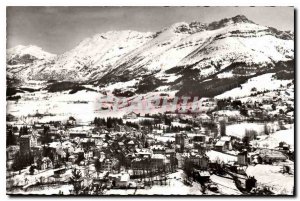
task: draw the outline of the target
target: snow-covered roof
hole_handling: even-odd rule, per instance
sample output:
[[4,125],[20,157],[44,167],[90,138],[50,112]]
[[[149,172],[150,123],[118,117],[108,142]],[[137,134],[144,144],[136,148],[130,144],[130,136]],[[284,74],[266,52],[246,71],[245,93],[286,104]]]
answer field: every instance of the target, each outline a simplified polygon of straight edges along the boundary
[[230,141],[231,140],[231,136],[223,136],[219,139],[222,141]]
[[215,145],[216,146],[224,146],[225,145],[225,141],[223,141],[219,140]]

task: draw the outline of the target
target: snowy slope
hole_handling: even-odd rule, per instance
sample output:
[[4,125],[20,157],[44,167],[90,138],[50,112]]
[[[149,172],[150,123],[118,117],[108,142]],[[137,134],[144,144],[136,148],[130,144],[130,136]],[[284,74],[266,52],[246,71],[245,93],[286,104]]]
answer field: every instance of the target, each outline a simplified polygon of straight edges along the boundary
[[[133,31],[110,31],[106,33],[98,34],[90,38],[85,39],[70,51],[56,57],[55,61],[46,63],[40,63],[32,65],[27,68],[18,68],[18,71],[11,71],[12,75],[19,76],[36,80],[53,79],[77,81],[95,81],[99,80],[104,83],[115,81],[126,81],[146,75],[153,74],[158,80],[163,80],[168,83],[180,78],[182,75],[171,74],[170,71],[176,71],[176,68],[195,68],[199,69],[199,75],[203,78],[220,71],[224,69],[234,62],[243,62],[249,66],[254,65],[259,69],[260,67],[271,66],[276,62],[290,60],[294,58],[294,47],[293,34],[286,32],[282,32],[272,28],[258,25],[244,17],[239,15],[231,18],[225,19],[207,24],[196,22],[189,23],[183,22],[176,23],[155,33],[144,33]],[[33,56],[39,58],[47,58],[52,56],[40,51],[28,52]],[[7,51],[9,55],[18,54],[21,47],[17,47]],[[229,77],[235,75],[227,74]]]
[[217,99],[221,99],[230,97],[235,98],[247,97],[256,92],[257,91],[261,91],[270,90],[270,91],[278,89],[282,86],[287,86],[290,82],[291,84],[292,80],[278,80],[273,78],[274,73],[268,73],[250,79],[244,84],[243,84],[239,87],[235,88],[217,96],[216,97]]
[[8,61],[16,58],[19,58],[25,55],[30,55],[33,57],[34,57],[39,60],[53,59],[56,55],[54,54],[49,53],[45,51],[42,48],[32,45],[27,46],[19,45],[17,46],[16,46],[7,50],[7,59]]

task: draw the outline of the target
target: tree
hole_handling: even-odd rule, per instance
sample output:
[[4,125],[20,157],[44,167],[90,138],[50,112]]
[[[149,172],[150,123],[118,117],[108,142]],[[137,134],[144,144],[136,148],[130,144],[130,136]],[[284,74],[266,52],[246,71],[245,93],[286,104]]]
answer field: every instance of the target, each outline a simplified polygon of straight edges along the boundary
[[148,148],[149,146],[149,144],[147,140],[145,142],[144,148]]
[[248,192],[251,191],[252,188],[256,186],[256,182],[258,181],[254,178],[254,175],[253,177],[249,177],[247,178],[245,183],[246,189]]
[[70,183],[73,185],[74,194],[76,195],[80,194],[79,193],[82,189],[81,183],[83,179],[82,178],[82,174],[80,170],[77,170],[76,168],[72,170],[72,175],[70,179]]
[[95,164],[95,169],[97,173],[97,178],[99,175],[100,170],[101,172],[101,163],[98,158],[97,160],[96,158],[95,162],[94,166]]
[[240,110],[240,114],[247,117],[249,116],[248,114],[248,110],[244,107],[241,107]]
[[36,168],[34,165],[31,165],[29,169],[30,176],[31,175],[33,175]]
[[42,140],[42,144],[47,144],[51,142],[51,136],[49,135],[50,127],[48,126],[44,126],[42,138],[41,142]]
[[281,109],[279,109],[279,114],[284,114],[284,111]]
[[7,133],[7,146],[14,145],[16,145],[16,139],[14,135],[12,130],[10,129]]
[[242,140],[242,141],[244,144],[244,145],[248,147],[249,145],[250,140],[248,136],[244,136]]
[[191,177],[192,177],[193,173],[193,163],[189,160],[186,159],[184,162],[183,169],[188,178]]
[[220,134],[221,136],[225,136],[226,134],[226,125],[225,121],[220,121]]
[[265,122],[264,127],[264,133],[267,135],[269,135],[270,131],[269,133],[269,129],[268,126]]
[[78,156],[77,160],[76,161],[77,164],[81,164],[79,163],[85,159],[84,157],[84,154],[83,153],[79,153]]
[[28,134],[28,130],[27,126],[23,126],[22,128],[21,126],[19,133],[19,137],[23,135],[27,135]]

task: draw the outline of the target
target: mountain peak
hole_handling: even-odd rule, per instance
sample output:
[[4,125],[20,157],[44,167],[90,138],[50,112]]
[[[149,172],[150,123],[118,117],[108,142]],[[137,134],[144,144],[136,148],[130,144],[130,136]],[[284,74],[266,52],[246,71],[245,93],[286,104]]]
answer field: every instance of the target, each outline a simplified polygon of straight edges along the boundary
[[249,20],[246,16],[242,15],[236,15],[236,16],[229,18],[225,18],[218,21],[214,21],[214,22],[208,24],[208,28],[209,30],[213,30],[221,28],[231,24],[244,23],[256,24],[253,21]]
[[207,27],[208,26],[204,23],[198,22],[199,21],[194,21],[190,23],[184,22],[176,23],[171,26],[171,29],[176,33],[187,33],[192,34],[201,31],[205,30]]
[[237,15],[231,18],[228,19],[230,19],[235,23],[243,22],[248,23],[254,23],[254,22],[250,20],[244,15]]
[[254,24],[254,22],[250,20],[244,15],[236,15],[236,16],[229,18],[225,18],[218,21],[215,21],[211,23],[205,24],[207,23],[202,23],[198,21],[194,21],[190,23],[182,22],[176,23],[170,26],[170,29],[174,31],[176,33],[188,33],[192,34],[198,32],[206,30],[213,30],[221,28],[231,24],[242,23],[249,23]]
[[13,64],[26,63],[30,63],[34,61],[35,60],[42,60],[53,59],[56,55],[45,51],[40,47],[33,45],[28,45],[26,46],[22,45],[18,45],[7,50],[7,60],[9,64]]

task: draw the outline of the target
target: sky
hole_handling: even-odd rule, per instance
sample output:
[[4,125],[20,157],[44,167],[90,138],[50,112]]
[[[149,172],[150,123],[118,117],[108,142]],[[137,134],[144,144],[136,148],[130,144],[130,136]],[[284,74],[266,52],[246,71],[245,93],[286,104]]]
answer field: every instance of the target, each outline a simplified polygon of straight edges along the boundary
[[177,22],[188,22],[197,21],[207,23],[214,21],[239,15],[244,15],[249,19],[258,24],[268,26],[274,27],[280,30],[287,30],[294,31],[294,7],[7,7],[7,49],[19,45],[36,45],[51,53],[60,54],[72,49],[84,39],[93,35],[113,30],[126,30],[147,31],[156,32]]

